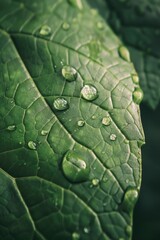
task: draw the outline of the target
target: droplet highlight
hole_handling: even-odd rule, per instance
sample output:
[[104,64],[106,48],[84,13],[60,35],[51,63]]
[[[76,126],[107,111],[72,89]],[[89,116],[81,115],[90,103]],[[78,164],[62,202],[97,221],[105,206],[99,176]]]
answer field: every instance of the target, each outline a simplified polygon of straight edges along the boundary
[[47,36],[51,34],[51,28],[47,25],[43,25],[45,26],[42,26],[39,33],[41,34],[39,35],[46,36]]
[[103,125],[108,126],[111,124],[111,120],[110,116],[105,116],[107,117],[103,117],[102,122]]
[[66,100],[63,98],[58,98],[54,100],[53,105],[56,110],[62,111],[68,109],[69,107],[67,100]]
[[91,101],[95,100],[98,96],[98,92],[96,88],[92,85],[88,84],[89,85],[85,85],[82,89],[81,92],[81,96],[86,100]]
[[75,81],[77,77],[77,73],[76,69],[70,66],[63,66],[62,71],[62,75],[66,80],[70,82]]
[[115,141],[117,137],[115,134],[111,134],[110,136],[110,140],[113,141]]
[[36,143],[32,141],[29,141],[28,143],[28,147],[32,150],[36,150]]
[[119,55],[126,61],[130,62],[131,61],[130,56],[130,54],[128,50],[125,46],[120,46],[119,49]]
[[68,180],[74,183],[80,182],[84,181],[88,179],[89,172],[89,168],[88,168],[86,163],[85,160],[83,160],[79,154],[73,151],[68,151],[65,155],[62,162],[62,169],[65,176]]
[[48,133],[48,131],[44,130],[42,130],[41,133],[42,136],[46,136]]
[[85,121],[83,120],[79,120],[77,123],[77,124],[79,127],[83,127],[85,125]]
[[135,88],[135,89],[133,93],[133,101],[137,104],[139,105],[143,99],[143,92],[141,88]]
[[7,130],[10,131],[15,131],[16,130],[16,126],[15,125],[11,125],[7,127]]

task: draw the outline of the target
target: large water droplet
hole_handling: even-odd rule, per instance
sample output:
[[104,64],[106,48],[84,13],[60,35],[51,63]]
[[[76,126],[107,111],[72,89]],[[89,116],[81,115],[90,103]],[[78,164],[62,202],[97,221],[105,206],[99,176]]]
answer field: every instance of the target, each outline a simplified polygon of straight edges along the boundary
[[85,121],[83,120],[79,120],[77,123],[77,124],[79,127],[83,127],[85,125]]
[[79,182],[80,182],[84,181],[88,179],[89,172],[89,168],[87,167],[86,163],[81,157],[78,153],[72,151],[68,151],[65,155],[62,162],[62,166],[63,172],[67,179],[74,183]]
[[7,127],[7,130],[10,131],[15,131],[16,130],[16,126],[15,125],[11,125]]
[[32,141],[29,141],[28,143],[28,147],[32,150],[36,150],[36,143]]
[[105,116],[107,117],[103,117],[102,122],[103,125],[108,126],[110,125],[111,121],[111,120],[110,116]]
[[134,92],[133,93],[133,100],[136,104],[140,104],[143,98],[143,90],[142,92],[141,88],[135,88]]
[[121,57],[125,60],[129,62],[131,61],[130,58],[130,54],[128,50],[125,46],[120,46],[119,49],[119,53]]
[[110,140],[113,141],[115,141],[117,137],[115,134],[111,134],[110,136]]
[[136,202],[137,202],[138,196],[138,191],[135,189],[131,189],[133,188],[129,189],[128,189],[125,194],[124,197],[123,203],[122,204],[124,209],[128,211],[128,212],[132,212]]
[[82,1],[80,0],[68,0],[69,3],[75,7],[79,8],[81,11],[83,8]]
[[86,85],[82,88],[81,93],[82,97],[86,100],[91,101],[95,100],[98,96],[98,94],[97,89],[93,86],[89,84],[87,85]]
[[60,110],[60,111],[68,109],[69,106],[67,100],[66,100],[63,98],[58,98],[54,100],[53,105],[56,110]]
[[39,33],[40,33],[40,35],[46,36],[50,35],[51,31],[51,28],[47,25],[43,25],[45,26],[42,26]]
[[80,234],[76,232],[75,232],[73,233],[72,234],[72,240],[79,240],[80,238]]
[[70,82],[73,81],[75,81],[77,77],[77,73],[76,69],[70,66],[63,66],[62,70],[62,74],[65,79]]
[[134,82],[132,83],[139,84],[139,78],[137,74],[133,74],[132,76],[132,80]]
[[67,31],[67,29],[68,31],[70,27],[69,23],[65,22],[62,24],[62,28]]

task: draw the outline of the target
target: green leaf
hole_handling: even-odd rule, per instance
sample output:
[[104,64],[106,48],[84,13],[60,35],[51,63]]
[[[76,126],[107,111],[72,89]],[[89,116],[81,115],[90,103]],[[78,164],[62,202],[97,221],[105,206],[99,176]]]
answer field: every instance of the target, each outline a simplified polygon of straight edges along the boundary
[[128,47],[131,54],[131,58],[139,75],[140,79],[141,86],[144,92],[144,100],[151,108],[155,109],[160,101],[160,53],[159,48],[160,36],[159,5],[159,1],[142,0],[138,1],[130,0],[131,1],[113,0],[106,0],[106,11],[105,16],[107,20],[116,33],[120,36],[123,41]]
[[144,139],[141,123],[138,104],[133,101],[133,93],[138,86],[133,81],[134,69],[132,63],[123,60],[128,53],[126,47],[124,52],[119,51],[121,43],[100,16],[93,11],[84,1],[79,6],[79,1],[65,1],[61,0],[13,1],[7,0],[0,3],[0,122],[0,214],[0,240],[11,240],[32,239],[37,240],[52,239],[56,240],[81,239],[86,240],[131,239],[132,216],[133,208],[137,199],[141,180],[141,155],[140,146]]

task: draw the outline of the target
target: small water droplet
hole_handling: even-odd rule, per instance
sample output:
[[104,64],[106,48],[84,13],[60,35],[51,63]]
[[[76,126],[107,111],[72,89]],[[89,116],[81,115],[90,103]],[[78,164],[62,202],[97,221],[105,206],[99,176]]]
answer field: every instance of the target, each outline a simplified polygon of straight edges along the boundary
[[82,88],[81,93],[82,97],[86,100],[91,101],[95,100],[98,96],[98,94],[97,89],[93,86],[89,84],[87,85],[86,85]]
[[43,25],[45,26],[42,26],[39,33],[40,33],[40,35],[46,36],[50,35],[51,31],[51,28],[47,25]]
[[90,228],[85,227],[84,230],[85,233],[88,234],[90,230],[88,229]]
[[131,61],[130,58],[130,54],[128,50],[125,46],[120,46],[119,49],[119,55],[125,60],[129,62]]
[[77,73],[76,69],[70,66],[63,66],[62,71],[62,75],[66,80],[70,82],[75,81],[77,77]]
[[26,167],[26,162],[24,164]]
[[92,185],[94,186],[98,186],[99,182],[99,179],[95,179],[97,178],[93,179],[92,180]]
[[129,212],[132,212],[136,202],[138,198],[138,191],[136,189],[132,188],[131,188],[127,190],[124,196],[124,199],[122,204],[123,208]]
[[48,133],[48,131],[44,130],[42,130],[41,133],[42,136],[46,136]]
[[107,177],[103,177],[103,182],[107,182],[108,178]]
[[104,28],[104,26],[103,22],[99,21],[97,24],[97,28],[101,30],[105,29]]
[[76,232],[75,232],[73,233],[72,234],[72,240],[79,240],[80,238],[80,234]]
[[139,76],[136,74],[132,74],[132,79],[133,83],[138,84],[139,84]]
[[124,181],[128,184],[129,183],[129,179],[127,179]]
[[89,168],[87,167],[86,163],[81,157],[78,153],[72,151],[68,151],[65,155],[62,162],[62,166],[63,172],[67,179],[74,183],[79,182],[80,182],[84,181],[88,179],[89,172]]
[[140,104],[143,98],[143,90],[142,92],[141,88],[135,88],[134,92],[133,93],[133,100],[136,104]]
[[66,100],[63,98],[58,98],[54,100],[53,105],[55,109],[60,111],[68,109],[69,106],[67,100]]
[[16,126],[15,125],[11,125],[7,127],[7,130],[10,131],[15,131],[16,130]]
[[93,120],[97,119],[96,118],[96,116],[94,115],[90,118]]
[[69,3],[75,7],[76,7],[81,10],[83,9],[83,6],[81,0],[68,0]]
[[117,137],[115,134],[111,134],[110,136],[110,140],[113,141],[115,141]]
[[124,139],[124,143],[127,144],[129,144],[129,140],[128,139]]
[[28,147],[33,150],[36,150],[36,143],[32,141],[29,141],[28,143]]
[[69,23],[65,22],[62,24],[62,28],[66,31],[69,30],[70,26]]
[[132,232],[132,228],[129,224],[126,228],[126,232],[128,236],[129,235],[130,236]]
[[77,124],[79,127],[83,127],[85,125],[85,121],[81,120],[80,119],[77,123]]
[[92,16],[93,14],[95,17],[98,13],[97,9],[93,9],[95,8],[91,9]]
[[103,117],[102,122],[103,125],[108,126],[110,125],[111,121],[111,120],[110,116],[105,116],[107,117]]

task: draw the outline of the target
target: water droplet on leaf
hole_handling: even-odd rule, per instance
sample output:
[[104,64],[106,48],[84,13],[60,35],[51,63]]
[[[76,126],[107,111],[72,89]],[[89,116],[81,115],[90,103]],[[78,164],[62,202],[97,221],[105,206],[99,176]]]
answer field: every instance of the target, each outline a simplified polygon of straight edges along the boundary
[[129,235],[130,236],[132,232],[132,228],[129,224],[126,228],[126,232],[128,236]]
[[98,186],[99,183],[99,179],[96,179],[96,178],[92,180],[92,185],[94,186]]
[[134,82],[132,83],[139,84],[139,78],[137,74],[133,74],[132,76],[132,80]]
[[75,232],[73,233],[72,234],[72,240],[79,240],[80,238],[80,234],[76,232]]
[[44,130],[42,130],[41,133],[42,136],[46,136],[48,133],[48,131]]
[[81,120],[79,120],[77,124],[79,127],[83,127],[85,125],[85,121]]
[[28,143],[28,147],[32,150],[36,150],[36,143],[32,141],[29,141]]
[[78,153],[72,151],[68,151],[65,155],[62,162],[62,166],[63,172],[67,179],[74,183],[79,182],[80,182],[84,181],[88,179],[89,172],[89,168],[87,167],[86,163],[81,157]]
[[47,25],[45,25],[41,27],[40,31],[40,35],[47,36],[51,33],[51,28]]
[[53,105],[55,109],[60,111],[68,109],[69,106],[67,100],[66,100],[63,98],[58,98],[54,100]]
[[124,197],[123,203],[122,204],[124,209],[128,211],[128,212],[132,212],[136,202],[137,202],[138,196],[138,191],[135,189],[128,189],[125,194]]
[[125,60],[129,62],[131,61],[130,58],[130,54],[128,50],[125,46],[120,46],[119,49],[119,55]]
[[140,104],[143,98],[143,90],[142,92],[141,88],[135,88],[134,92],[133,93],[133,100],[136,104]]
[[16,126],[15,125],[11,125],[7,127],[7,130],[10,131],[15,131],[16,130]]
[[99,21],[97,24],[97,28],[101,30],[104,29],[104,25],[103,22]]
[[88,229],[90,228],[85,227],[84,230],[85,233],[88,234],[90,230]]
[[106,126],[109,126],[111,122],[110,116],[107,116],[102,119],[102,124]]
[[62,28],[67,31],[67,29],[68,31],[70,27],[69,23],[65,22],[62,24]]
[[86,100],[91,101],[95,100],[98,96],[98,94],[97,89],[93,86],[89,84],[87,85],[86,85],[82,88],[81,93],[82,97]]
[[77,73],[76,69],[70,66],[63,66],[62,70],[62,74],[65,79],[70,82],[73,81],[75,81],[77,77]]
[[110,140],[113,141],[115,141],[117,137],[115,134],[111,134],[110,136]]

